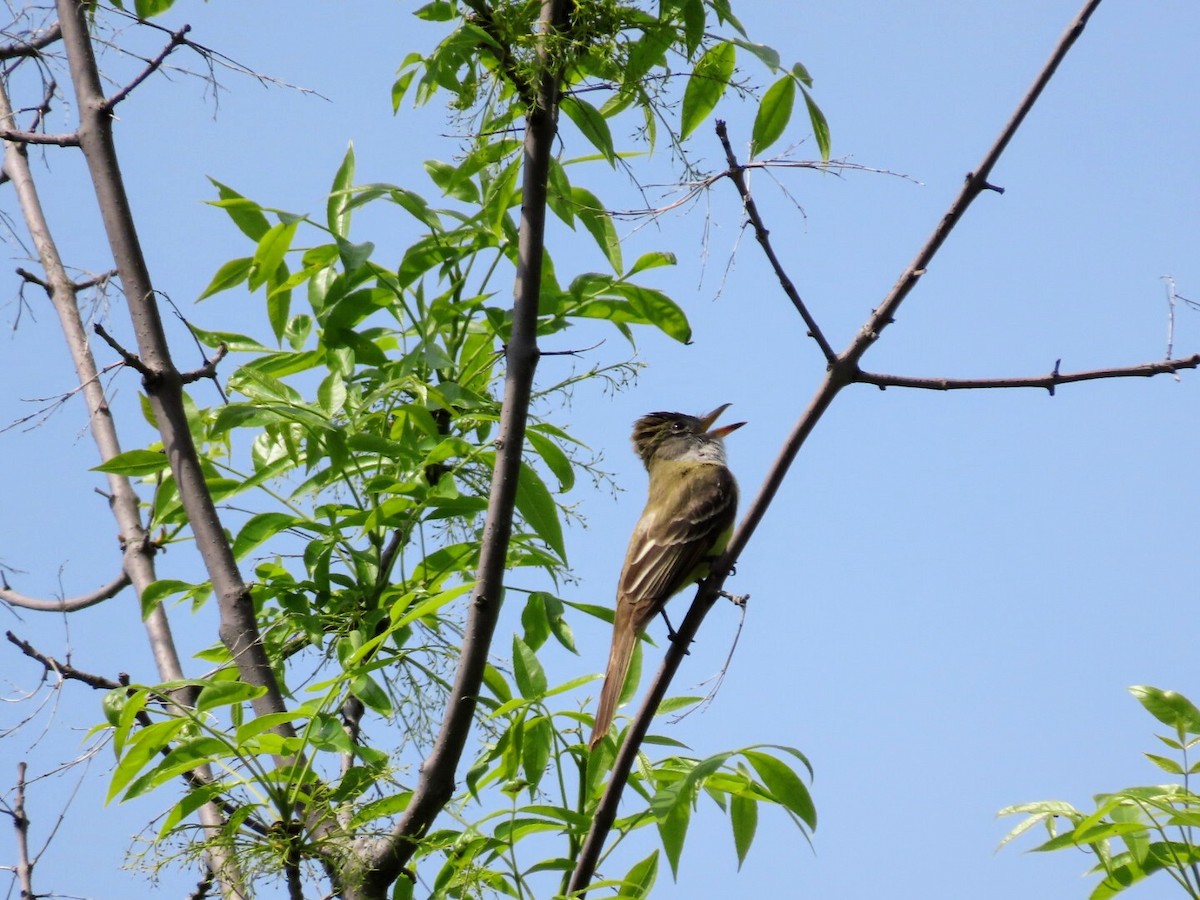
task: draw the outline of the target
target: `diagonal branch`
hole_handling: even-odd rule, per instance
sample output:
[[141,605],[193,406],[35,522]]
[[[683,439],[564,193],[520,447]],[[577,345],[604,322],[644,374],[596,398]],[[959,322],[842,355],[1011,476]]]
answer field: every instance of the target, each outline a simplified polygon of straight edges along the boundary
[[992,188],[986,178],[1071,47],[1102,0],[1088,0],[1061,38],[1052,54],[975,172],[968,175],[964,186],[920,252],[847,348],[832,360],[818,388],[794,426],[721,558],[715,563],[708,578],[700,585],[693,603],[664,656],[663,662],[629,727],[613,765],[611,779],[594,813],[592,825],[577,858],[567,894],[580,897],[593,877],[605,841],[615,819],[619,801],[649,725],[703,619],[719,597],[719,590],[767,511],[802,445],[843,387],[853,382],[859,373],[858,362],[877,339],[975,198],[983,191]]
[[185,24],[180,30],[171,33],[170,41],[156,57],[148,61],[146,67],[126,85],[105,101],[103,105],[103,111],[109,113],[147,78],[160,68],[170,54],[180,46],[188,43],[186,36],[191,29],[191,25]]
[[716,120],[716,133],[723,147],[729,167],[726,173],[734,184],[742,200],[746,214],[752,224],[755,234],[785,293],[806,324],[809,336],[817,343],[827,363],[832,365],[837,357],[835,353],[780,262],[769,239],[769,232],[760,215],[755,201],[749,189],[745,174],[745,166],[739,163],[728,137],[724,120]]

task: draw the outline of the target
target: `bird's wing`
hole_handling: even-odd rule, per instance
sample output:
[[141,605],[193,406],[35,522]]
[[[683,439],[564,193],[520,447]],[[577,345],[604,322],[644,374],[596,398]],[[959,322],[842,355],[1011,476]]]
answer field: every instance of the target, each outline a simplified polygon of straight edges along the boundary
[[730,471],[722,465],[693,466],[670,475],[661,485],[661,495],[652,497],[634,531],[618,585],[618,603],[629,603],[637,609],[634,619],[639,632],[672,595],[684,588],[707,557],[718,550],[718,541],[733,526],[737,497],[736,484]]

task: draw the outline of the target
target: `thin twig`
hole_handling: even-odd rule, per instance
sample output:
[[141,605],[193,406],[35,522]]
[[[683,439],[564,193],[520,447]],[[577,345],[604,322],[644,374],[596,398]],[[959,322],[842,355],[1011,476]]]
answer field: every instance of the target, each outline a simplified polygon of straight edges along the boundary
[[185,36],[191,29],[191,25],[185,24],[180,30],[171,33],[170,41],[154,59],[150,60],[145,68],[124,87],[105,101],[102,109],[109,113],[148,77],[160,68],[167,57],[180,46],[189,43]]
[[808,309],[776,254],[769,238],[769,231],[761,217],[748,185],[744,168],[738,161],[729,139],[725,121],[716,120],[716,133],[723,147],[729,167],[727,173],[738,191],[747,215],[754,229],[755,235],[774,271],[783,290],[804,321],[810,337],[816,342],[827,362],[832,365],[837,355],[825,337],[818,324]]
[[853,382],[875,385],[881,388],[899,387],[942,391],[972,389],[1018,388],[1035,388],[1046,389],[1052,397],[1058,385],[1094,380],[1118,378],[1147,377],[1163,374],[1172,374],[1184,370],[1200,368],[1200,353],[1190,357],[1153,362],[1130,366],[1060,373],[1057,362],[1052,372],[1041,376],[983,379],[926,378],[874,373],[861,371],[853,378]]
[[128,351],[108,333],[101,324],[97,323],[93,325],[93,331],[118,354],[126,364],[137,371],[148,379],[154,377],[154,373],[144,364],[138,356]]

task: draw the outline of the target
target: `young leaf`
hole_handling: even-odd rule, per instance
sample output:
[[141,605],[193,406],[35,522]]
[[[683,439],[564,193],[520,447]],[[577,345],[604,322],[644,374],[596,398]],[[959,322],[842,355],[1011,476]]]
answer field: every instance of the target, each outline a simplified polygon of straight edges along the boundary
[[133,477],[153,474],[165,470],[170,466],[164,452],[143,449],[127,450],[90,470]]
[[752,132],[751,156],[757,155],[776,142],[783,133],[790,119],[795,100],[796,84],[791,75],[786,75],[771,86],[764,95],[757,112]]
[[735,793],[730,799],[730,816],[739,870],[743,863],[754,838],[757,825],[757,813],[758,805],[755,800]]
[[721,42],[710,48],[698,61],[688,82],[682,99],[680,138],[687,138],[712,111],[727,88],[733,73],[736,57],[736,50],[733,43]]
[[622,880],[621,886],[617,896],[618,900],[637,900],[649,896],[657,877],[657,872],[659,851],[655,850],[649,856],[634,864]]
[[250,200],[231,188],[210,177],[210,181],[218,190],[219,200],[210,204],[224,209],[239,229],[252,240],[258,242],[271,227],[260,205]]
[[615,227],[607,212],[596,196],[582,187],[572,186],[571,195],[575,205],[575,213],[594,238],[615,272],[620,273],[622,269],[622,261],[620,244]]
[[797,774],[783,762],[770,755],[758,751],[747,750],[742,753],[754,768],[776,801],[795,814],[811,829],[816,829],[816,811],[809,792]]
[[813,131],[822,159],[828,161],[831,151],[831,139],[828,124],[821,110],[815,103],[807,90],[803,90],[803,92]]
[[336,236],[345,239],[348,234],[351,216],[351,192],[355,170],[355,157],[353,144],[351,141],[333,181],[327,203],[327,220],[330,231]]
[[219,292],[233,287],[246,280],[253,265],[253,258],[245,257],[231,260],[223,264],[218,270],[207,287],[197,299],[202,300]]
[[1128,689],[1145,709],[1161,722],[1188,734],[1200,734],[1200,711],[1186,696],[1174,691],[1166,691],[1147,685],[1138,685]]
[[546,691],[548,684],[545,673],[535,654],[519,636],[513,635],[513,656],[514,678],[521,696],[527,699],[531,699],[542,696]]
[[568,95],[563,97],[561,108],[585,137],[605,158],[611,165],[615,165],[615,154],[612,136],[604,116],[594,106],[575,96]]
[[516,506],[524,520],[545,543],[562,559],[566,559],[562,528],[557,509],[550,491],[533,468],[522,462],[516,496]]

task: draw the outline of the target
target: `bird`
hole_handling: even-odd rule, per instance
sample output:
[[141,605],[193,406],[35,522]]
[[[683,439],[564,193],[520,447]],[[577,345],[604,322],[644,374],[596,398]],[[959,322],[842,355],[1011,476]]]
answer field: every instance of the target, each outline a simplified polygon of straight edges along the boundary
[[[636,641],[656,614],[665,614],[665,605],[672,596],[707,575],[710,564],[728,543],[735,519],[738,494],[736,480],[727,465],[723,438],[745,424],[740,422],[713,429],[714,422],[731,404],[725,404],[701,417],[675,412],[652,412],[635,421],[631,440],[649,475],[648,501],[633,531],[618,582],[612,642],[590,743],[593,750],[607,734],[625,681]],[[669,638],[675,634],[667,620]]]

